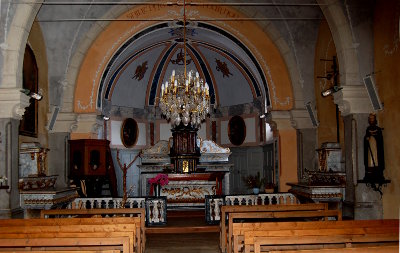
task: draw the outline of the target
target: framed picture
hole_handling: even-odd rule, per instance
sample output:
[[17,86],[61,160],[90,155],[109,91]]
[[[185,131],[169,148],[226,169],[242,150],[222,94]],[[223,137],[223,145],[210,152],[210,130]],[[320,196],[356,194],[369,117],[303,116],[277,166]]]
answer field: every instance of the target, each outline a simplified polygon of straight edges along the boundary
[[237,146],[241,145],[244,141],[246,137],[246,126],[245,122],[241,116],[236,115],[229,120],[228,127],[228,135],[229,139],[232,144]]
[[123,144],[126,148],[129,148],[135,145],[138,139],[139,131],[137,121],[132,118],[128,118],[124,120],[121,127],[121,140]]

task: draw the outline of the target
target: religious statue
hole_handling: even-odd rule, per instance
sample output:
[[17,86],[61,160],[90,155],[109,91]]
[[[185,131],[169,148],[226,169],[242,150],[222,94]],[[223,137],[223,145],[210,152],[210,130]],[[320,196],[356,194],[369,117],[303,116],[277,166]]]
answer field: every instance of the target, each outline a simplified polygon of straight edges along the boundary
[[383,171],[385,167],[384,162],[384,150],[383,143],[382,128],[378,127],[377,124],[376,115],[373,113],[371,113],[368,118],[369,126],[367,127],[366,132],[364,139],[364,155],[365,175],[364,180],[368,181],[379,182],[384,181]]

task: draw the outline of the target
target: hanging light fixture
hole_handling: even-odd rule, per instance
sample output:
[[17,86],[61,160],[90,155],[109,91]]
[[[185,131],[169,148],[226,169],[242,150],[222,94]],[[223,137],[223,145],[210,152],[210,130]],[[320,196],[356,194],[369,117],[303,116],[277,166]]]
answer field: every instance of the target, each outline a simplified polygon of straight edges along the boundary
[[186,50],[186,19],[185,0],[183,3],[184,12],[183,10],[183,21],[184,27],[183,26],[184,67],[184,73],[177,73],[173,69],[170,79],[163,84],[161,88],[161,93],[159,105],[162,113],[173,126],[178,126],[182,123],[185,127],[189,125],[195,128],[198,128],[208,115],[210,106],[209,85],[201,79],[198,72],[194,72],[193,70],[187,71]]

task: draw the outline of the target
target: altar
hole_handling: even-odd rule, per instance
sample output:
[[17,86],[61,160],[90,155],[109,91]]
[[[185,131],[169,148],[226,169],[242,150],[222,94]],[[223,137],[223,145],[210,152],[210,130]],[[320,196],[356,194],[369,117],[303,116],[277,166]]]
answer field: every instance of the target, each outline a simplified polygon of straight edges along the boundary
[[142,165],[138,165],[140,173],[140,191],[142,196],[152,196],[154,193],[151,185],[148,180],[160,173],[167,174],[169,183],[161,188],[160,197],[167,197],[167,204],[168,208],[191,207],[204,207],[205,200],[205,196],[210,195],[218,195],[229,194],[229,176],[231,168],[234,165],[227,162],[231,151],[227,148],[223,148],[211,141],[205,140],[206,141],[198,140],[198,145],[200,148],[200,155],[199,162],[196,166],[195,171],[188,173],[174,173],[174,164],[171,163],[169,155],[169,141],[160,141],[150,148],[143,150],[141,155],[142,161]]

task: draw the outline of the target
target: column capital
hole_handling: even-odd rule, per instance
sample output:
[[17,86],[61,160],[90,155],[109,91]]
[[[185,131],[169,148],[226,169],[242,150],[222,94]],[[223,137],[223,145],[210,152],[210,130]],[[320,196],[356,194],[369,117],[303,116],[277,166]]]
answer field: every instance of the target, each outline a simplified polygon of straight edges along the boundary
[[366,89],[364,85],[344,85],[341,90],[333,94],[334,98],[334,103],[337,104],[342,116],[345,116],[351,114],[365,113],[369,113],[373,111],[373,108],[370,101],[369,96]]
[[293,124],[292,118],[289,111],[272,111],[271,113],[272,117],[272,121],[275,122],[276,126],[277,126],[277,130],[290,129],[294,129]]
[[16,88],[0,88],[0,118],[15,118],[13,119],[21,120],[25,112],[25,108],[29,106],[30,104],[29,99],[30,101],[30,97],[20,91],[20,89]]
[[292,120],[292,126],[297,129],[302,129],[315,128],[315,126],[313,126],[310,116],[307,110],[305,109],[295,109],[290,111],[291,116]]
[[[49,133],[55,133],[57,132],[62,133],[62,132],[66,133],[70,133],[74,125],[76,124],[77,120],[77,116],[75,113],[71,112],[64,112],[60,111],[56,117],[53,128],[50,130],[49,128]],[[52,117],[53,117],[52,113],[48,113],[47,116],[47,122],[50,122]]]
[[98,122],[96,114],[78,114],[76,118],[76,122],[71,127],[71,132],[76,133],[97,133],[99,129],[102,125]]

